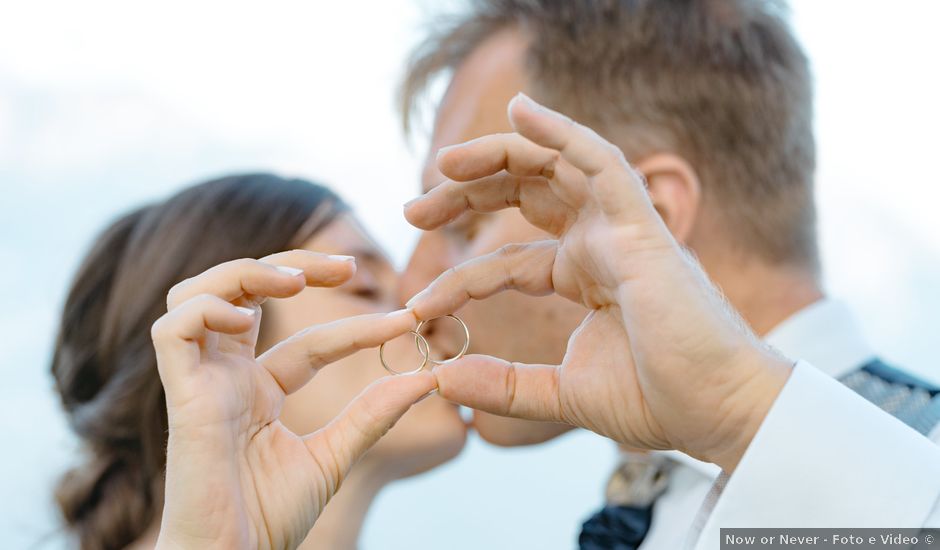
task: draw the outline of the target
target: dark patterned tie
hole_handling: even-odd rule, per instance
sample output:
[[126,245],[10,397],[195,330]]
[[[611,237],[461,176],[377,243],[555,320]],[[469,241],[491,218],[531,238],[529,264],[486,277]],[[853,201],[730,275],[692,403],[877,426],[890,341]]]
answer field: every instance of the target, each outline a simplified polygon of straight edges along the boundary
[[669,474],[676,464],[673,460],[662,454],[653,454],[624,452],[621,456],[621,461],[608,482],[606,493],[607,505],[585,522],[579,537],[580,550],[636,550],[646,537],[652,521],[652,511],[655,500],[666,490]]

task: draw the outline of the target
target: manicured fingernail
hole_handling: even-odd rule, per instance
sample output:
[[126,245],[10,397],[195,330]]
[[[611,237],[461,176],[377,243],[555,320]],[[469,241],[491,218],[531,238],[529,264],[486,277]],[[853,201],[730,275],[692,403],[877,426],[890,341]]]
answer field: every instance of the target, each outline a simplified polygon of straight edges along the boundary
[[397,310],[386,314],[384,318],[390,319],[399,318],[397,317],[414,316],[413,311],[409,309],[403,309]]
[[538,108],[541,106],[523,92],[518,92],[516,96],[513,98],[512,102],[521,101],[525,103],[528,106],[532,108]]
[[440,159],[442,155],[443,155],[449,151],[461,146],[461,144],[455,144],[457,145],[453,145],[442,147],[438,150],[436,157],[438,159]]
[[255,314],[255,310],[251,308],[248,308],[239,306],[235,306],[235,309],[240,313],[249,317],[253,317]]
[[276,269],[288,275],[292,276],[296,276],[302,274],[304,270],[297,268],[285,266],[276,266]]
[[406,302],[405,306],[409,309],[413,308],[413,306],[427,295],[429,289],[425,289],[415,295],[410,299]]
[[355,260],[355,256],[341,255],[329,255],[328,258],[329,259],[333,261],[341,261],[346,262]]

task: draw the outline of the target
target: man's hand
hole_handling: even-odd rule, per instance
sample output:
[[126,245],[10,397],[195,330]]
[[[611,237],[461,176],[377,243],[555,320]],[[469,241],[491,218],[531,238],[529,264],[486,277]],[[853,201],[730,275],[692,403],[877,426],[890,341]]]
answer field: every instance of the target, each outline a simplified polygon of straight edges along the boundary
[[764,347],[723,299],[694,260],[674,240],[652,206],[641,176],[627,163],[619,150],[589,129],[520,95],[510,103],[509,114],[515,133],[488,136],[439,151],[438,165],[448,180],[406,206],[405,216],[422,230],[440,227],[468,209],[486,212],[517,206],[529,222],[556,236],[556,240],[510,246],[450,270],[408,304],[422,320],[454,311],[470,299],[481,299],[508,288],[534,295],[556,293],[594,310],[571,337],[561,366],[516,364],[485,356],[472,356],[435,369],[442,396],[456,402],[496,414],[538,420],[564,422],[589,429],[628,446],[647,449],[678,449],[732,471],[785,382],[791,365]]

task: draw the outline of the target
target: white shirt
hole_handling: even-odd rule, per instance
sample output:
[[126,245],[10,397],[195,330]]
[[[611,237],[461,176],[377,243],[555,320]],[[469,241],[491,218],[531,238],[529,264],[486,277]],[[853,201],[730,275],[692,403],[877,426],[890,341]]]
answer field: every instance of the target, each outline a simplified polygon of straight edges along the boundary
[[[843,303],[825,298],[803,309],[781,323],[766,336],[765,341],[788,357],[797,358],[812,365],[830,377],[837,378],[869,362],[876,357],[866,341],[849,309]],[[721,471],[717,465],[702,462],[675,451],[667,451],[669,455],[681,464],[672,471],[667,491],[656,500],[651,527],[640,550],[658,550],[683,548],[696,518]],[[812,426],[812,416],[808,416],[810,411],[821,416],[830,416],[836,406],[830,397],[811,407],[796,407],[799,417],[792,421],[806,421]],[[798,445],[806,458],[827,459],[824,448],[817,449],[812,445],[801,441]],[[770,506],[763,500],[749,505],[766,512],[772,517],[787,517],[784,513]],[[727,499],[729,489],[734,490],[738,482],[730,483],[748,475],[747,469],[742,477],[740,466],[725,489],[719,503]],[[836,517],[830,514],[823,514],[815,520],[827,520],[826,527],[837,524]],[[728,514],[714,515],[724,509],[716,505],[710,519],[717,521]],[[707,524],[699,542],[706,543],[712,534]],[[865,481],[856,481],[854,485],[855,490],[867,490]],[[804,509],[807,504],[805,499],[790,504]],[[786,433],[780,436],[780,440],[788,440],[799,434]],[[742,527],[747,526],[734,520],[725,527]],[[878,436],[869,433],[872,443],[879,445]],[[742,501],[733,490],[731,500]],[[717,549],[718,536],[715,530],[713,543]],[[788,526],[812,526],[804,523],[792,523]],[[863,522],[845,526],[870,526]],[[766,420],[760,431],[765,432]],[[756,437],[753,448],[759,443]],[[787,387],[795,384],[790,380]],[[799,370],[812,369],[808,366]],[[756,525],[766,525],[757,521]]]
[[940,527],[940,448],[922,435],[807,363],[799,361],[730,479],[722,476],[726,482],[716,498],[706,500],[704,525],[700,531],[691,533],[690,545],[696,550],[719,550],[721,527],[872,527],[899,528]]

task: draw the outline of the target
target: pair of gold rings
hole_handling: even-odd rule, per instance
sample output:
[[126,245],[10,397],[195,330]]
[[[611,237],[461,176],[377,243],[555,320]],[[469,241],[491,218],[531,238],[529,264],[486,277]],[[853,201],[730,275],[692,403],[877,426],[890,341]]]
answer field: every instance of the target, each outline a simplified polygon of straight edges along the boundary
[[386,343],[382,343],[379,348],[379,356],[382,366],[390,373],[394,375],[406,375],[418,373],[430,364],[439,365],[453,362],[463,357],[469,348],[470,336],[468,327],[464,321],[455,315],[445,315],[460,324],[464,333],[465,341],[459,353],[453,357],[438,361],[431,358],[431,350],[430,345],[425,338],[420,332],[424,325],[433,319],[420,322],[415,329],[409,332],[414,335],[416,347],[423,358],[422,363],[415,369],[408,371],[397,371],[388,365],[384,356],[384,347]]

